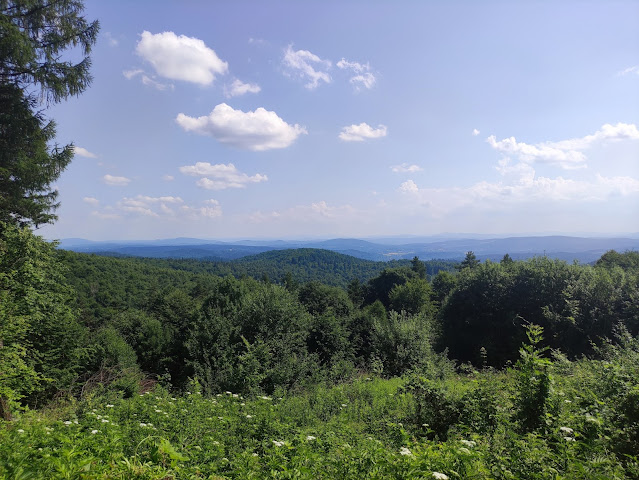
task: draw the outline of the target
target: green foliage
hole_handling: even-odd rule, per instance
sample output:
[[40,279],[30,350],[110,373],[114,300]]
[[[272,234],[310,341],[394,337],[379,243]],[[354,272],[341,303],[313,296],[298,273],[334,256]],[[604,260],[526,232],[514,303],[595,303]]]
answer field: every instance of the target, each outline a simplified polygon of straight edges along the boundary
[[403,285],[410,280],[419,278],[415,272],[407,267],[400,267],[398,268],[389,268],[385,269],[377,276],[369,280],[365,300],[365,304],[371,304],[376,301],[380,301],[386,309],[390,307],[390,295],[393,288]]
[[434,313],[434,307],[431,301],[433,293],[429,283],[422,278],[418,278],[407,281],[404,285],[397,285],[393,287],[389,294],[389,307],[398,312],[405,311],[411,314],[416,314],[421,313],[431,315]]
[[32,402],[69,384],[78,372],[84,361],[86,350],[85,332],[77,322],[71,305],[73,298],[63,279],[60,266],[55,259],[53,246],[32,234],[29,229],[0,223],[0,367],[0,396],[9,404],[27,396]]
[[551,362],[542,355],[548,350],[547,346],[543,348],[538,347],[543,337],[543,328],[537,325],[530,324],[525,328],[529,343],[520,348],[520,359],[515,366],[517,372],[516,395],[514,400],[515,418],[522,432],[527,433],[548,427],[552,418],[553,408],[552,387],[553,382],[550,371]]

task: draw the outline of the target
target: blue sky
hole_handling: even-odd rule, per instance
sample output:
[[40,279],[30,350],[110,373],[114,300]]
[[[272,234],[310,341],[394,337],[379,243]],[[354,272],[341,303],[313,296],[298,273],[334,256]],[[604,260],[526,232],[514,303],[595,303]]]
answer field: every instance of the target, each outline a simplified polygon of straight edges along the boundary
[[76,157],[57,183],[61,202],[58,222],[39,231],[46,238],[149,239],[185,236],[214,239],[251,238],[363,237],[379,235],[424,235],[467,232],[503,234],[617,234],[639,232],[639,2],[547,1],[524,2],[416,1],[127,2],[86,1],[86,18],[101,21],[101,35],[92,55],[94,82],[84,94],[49,109],[48,114],[57,121],[59,144],[75,143]]

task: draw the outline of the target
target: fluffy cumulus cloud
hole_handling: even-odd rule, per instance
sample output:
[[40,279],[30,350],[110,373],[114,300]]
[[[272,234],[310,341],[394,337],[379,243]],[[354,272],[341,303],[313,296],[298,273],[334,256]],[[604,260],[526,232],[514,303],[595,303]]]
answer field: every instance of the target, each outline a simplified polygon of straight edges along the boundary
[[415,173],[423,170],[423,168],[417,165],[413,164],[414,165],[410,165],[407,163],[403,163],[400,165],[395,165],[390,167],[393,172],[396,173]]
[[366,123],[362,123],[358,125],[352,125],[344,127],[339,135],[339,138],[344,141],[356,141],[360,142],[369,139],[384,137],[387,135],[387,129],[385,125],[380,125],[375,129]]
[[75,146],[73,147],[74,153],[74,155],[86,158],[90,158],[94,159],[97,158],[97,155],[93,153],[82,147]]
[[243,95],[249,93],[258,93],[261,91],[261,87],[256,84],[245,83],[238,79],[235,79],[230,86],[225,87],[225,95],[229,98]]
[[99,200],[93,197],[85,197],[83,198],[83,202],[84,202],[91,205],[96,206],[99,204]]
[[494,135],[487,138],[489,145],[496,150],[507,155],[512,155],[518,158],[523,163],[546,163],[558,166],[565,169],[585,168],[586,156],[583,152],[596,144],[626,140],[639,140],[639,131],[634,124],[619,123],[615,125],[606,124],[593,134],[582,137],[555,142],[545,142],[532,145],[516,141],[515,136],[498,141]]
[[239,171],[233,164],[217,164],[213,165],[207,162],[198,162],[194,165],[180,167],[180,172],[186,175],[202,177],[195,184],[200,187],[211,190],[220,190],[230,188],[245,188],[248,183],[258,183],[269,180],[266,175],[258,174],[251,176]]
[[474,130],[473,128],[472,135],[475,136],[476,136],[480,134],[480,131],[479,130],[475,128]]
[[332,63],[328,60],[324,60],[307,50],[294,50],[290,44],[286,49],[282,63],[286,73],[291,76],[300,78],[307,82],[305,87],[311,90],[317,88],[321,82],[330,83],[332,79],[328,72]]
[[349,61],[343,58],[336,64],[339,69],[349,71],[354,75],[349,79],[350,83],[354,85],[357,90],[363,87],[370,90],[376,83],[376,77],[371,71],[369,63],[363,64],[353,61]]
[[306,130],[297,124],[293,125],[288,124],[273,111],[268,111],[261,107],[253,111],[245,112],[236,110],[224,103],[216,106],[208,116],[191,117],[181,113],[177,116],[176,121],[185,131],[213,137],[220,142],[234,147],[256,151],[261,151],[288,147],[302,134],[307,134]]
[[129,178],[120,176],[113,176],[109,174],[105,174],[103,178],[104,183],[110,186],[124,186],[128,185],[131,181]]
[[212,84],[217,75],[225,75],[228,70],[228,64],[219,58],[215,51],[207,46],[202,40],[184,35],[177,36],[173,31],[154,34],[144,30],[136,47],[136,53],[151,64],[159,76],[174,80],[180,80],[205,85]]

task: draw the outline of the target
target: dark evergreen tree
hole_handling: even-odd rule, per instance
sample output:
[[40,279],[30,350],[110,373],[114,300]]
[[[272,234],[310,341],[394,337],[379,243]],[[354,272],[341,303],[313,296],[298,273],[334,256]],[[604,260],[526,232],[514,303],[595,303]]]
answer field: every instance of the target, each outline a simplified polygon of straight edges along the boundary
[[[56,193],[51,186],[68,164],[73,156],[73,146],[58,147],[50,144],[55,136],[55,123],[43,118],[41,102],[55,103],[84,91],[91,81],[89,53],[97,38],[99,27],[97,20],[89,24],[82,15],[83,3],[76,0],[0,0],[0,220],[19,225],[37,225],[55,220]],[[79,63],[62,59],[65,50],[77,47],[84,57]],[[40,96],[35,95],[39,88]]]
[[411,261],[411,269],[420,277],[418,278],[425,279],[426,277],[426,267],[424,263],[425,262],[420,261],[418,257],[416,255]]

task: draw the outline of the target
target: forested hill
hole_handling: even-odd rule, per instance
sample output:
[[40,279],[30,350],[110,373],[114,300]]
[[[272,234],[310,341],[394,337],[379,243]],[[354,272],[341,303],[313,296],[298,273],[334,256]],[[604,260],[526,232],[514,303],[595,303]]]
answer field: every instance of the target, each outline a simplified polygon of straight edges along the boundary
[[[258,279],[268,279],[279,284],[287,277],[296,282],[303,283],[310,281],[318,281],[328,285],[344,287],[355,278],[365,281],[377,275],[384,269],[410,265],[410,260],[396,260],[388,262],[365,260],[327,250],[307,248],[299,249],[274,250],[230,261],[206,261],[186,259],[149,260],[150,262],[196,273],[208,273],[218,275],[232,275],[236,277],[246,276]],[[425,262],[428,275],[434,275],[441,270],[452,270],[458,262],[447,260],[432,260]]]
[[[317,281],[328,285],[346,287],[350,281],[356,278],[364,282],[377,275],[384,269],[402,266],[410,266],[410,260],[400,260],[387,262],[366,260],[326,250],[304,248],[300,249],[275,250],[230,261],[224,261],[193,259],[117,258],[63,251],[62,256],[69,264],[80,268],[73,274],[73,278],[83,278],[87,272],[95,272],[114,269],[118,271],[117,275],[125,275],[120,284],[141,274],[156,272],[152,277],[161,278],[170,284],[186,281],[186,277],[180,275],[176,272],[188,272],[192,274],[210,274],[220,276],[232,275],[238,278],[246,276],[258,279],[264,279],[281,284],[286,278],[298,283]],[[458,262],[447,260],[431,260],[425,262],[427,275],[434,276],[441,270],[452,270]],[[134,290],[141,288],[133,285]]]

